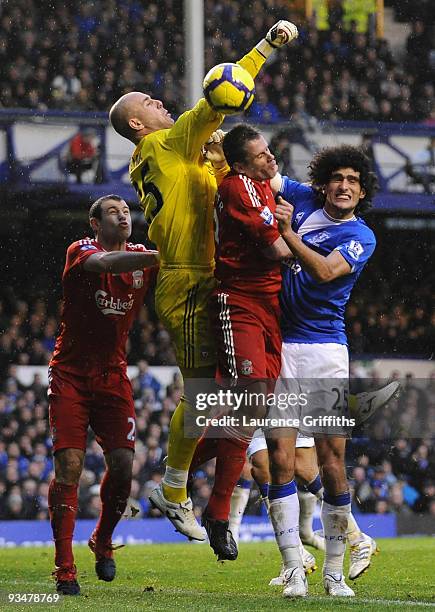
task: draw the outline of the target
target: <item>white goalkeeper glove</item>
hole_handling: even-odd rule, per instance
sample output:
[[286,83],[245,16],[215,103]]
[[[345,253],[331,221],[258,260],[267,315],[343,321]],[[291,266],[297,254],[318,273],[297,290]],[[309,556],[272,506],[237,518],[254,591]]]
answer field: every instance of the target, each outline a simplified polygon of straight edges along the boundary
[[262,40],[256,45],[256,49],[266,58],[270,56],[276,48],[278,48],[289,43],[298,36],[298,28],[292,23],[284,20],[280,20],[270,29],[266,35],[265,39]]
[[209,139],[205,144],[203,148],[203,153],[206,159],[207,159],[215,166],[226,165],[226,160],[223,151],[222,144],[225,134],[223,130],[219,129],[212,133]]
[[281,20],[274,24],[271,28],[266,35],[265,39],[270,45],[276,48],[280,47],[287,44],[292,40],[298,37],[298,30],[295,24],[292,23],[285,20]]

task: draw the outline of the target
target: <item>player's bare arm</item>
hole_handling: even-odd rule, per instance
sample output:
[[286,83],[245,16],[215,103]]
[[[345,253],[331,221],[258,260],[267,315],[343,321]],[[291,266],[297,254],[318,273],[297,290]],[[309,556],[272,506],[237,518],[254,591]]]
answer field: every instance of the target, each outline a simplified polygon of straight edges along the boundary
[[293,256],[293,254],[286,242],[280,237],[271,245],[262,251],[263,255],[269,259],[276,260],[283,260]]
[[275,217],[278,222],[278,228],[283,239],[295,257],[297,257],[301,267],[307,271],[317,282],[326,283],[351,272],[351,266],[338,251],[334,251],[325,257],[304,244],[299,235],[291,229],[291,221],[293,213],[293,206],[289,203],[279,197],[275,213]]
[[155,266],[159,263],[160,257],[158,251],[135,252],[117,251],[112,252],[94,253],[87,258],[83,265],[84,269],[89,272],[102,273],[122,273],[129,272]]
[[[181,154],[189,158],[198,154],[198,150],[209,137],[213,131],[217,129],[223,120],[223,114],[214,110],[202,97],[192,110],[181,115],[170,130],[171,145]],[[284,20],[280,20],[269,30],[264,38],[247,54],[237,62],[255,79],[267,58],[273,54],[276,49],[288,44],[299,35],[296,25]],[[187,133],[189,137],[185,138]]]

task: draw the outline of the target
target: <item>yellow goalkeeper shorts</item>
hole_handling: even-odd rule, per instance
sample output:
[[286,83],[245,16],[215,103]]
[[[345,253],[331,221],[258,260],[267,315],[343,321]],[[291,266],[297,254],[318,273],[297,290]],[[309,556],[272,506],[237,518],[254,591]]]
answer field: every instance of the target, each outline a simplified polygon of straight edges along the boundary
[[212,271],[161,268],[159,272],[155,297],[156,312],[161,322],[165,327],[175,345],[178,364],[180,368],[195,368],[211,366],[216,363],[216,355],[208,309],[210,296],[216,284]]

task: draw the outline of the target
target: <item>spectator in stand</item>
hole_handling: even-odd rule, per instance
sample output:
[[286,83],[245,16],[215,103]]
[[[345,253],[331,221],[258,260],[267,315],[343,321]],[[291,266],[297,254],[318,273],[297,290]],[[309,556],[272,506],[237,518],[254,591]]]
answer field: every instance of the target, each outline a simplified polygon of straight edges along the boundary
[[23,499],[20,493],[18,488],[18,490],[12,492],[6,497],[6,501],[5,520],[21,520],[32,517],[26,516]]
[[39,339],[35,338],[32,342],[30,348],[28,365],[44,365],[48,364],[50,357],[50,352],[46,350],[43,344]]
[[435,126],[435,103],[429,99],[430,109],[426,119],[423,123],[428,126]]
[[389,498],[389,509],[396,514],[408,516],[412,514],[412,512],[410,508],[405,502],[403,493],[404,489],[404,482],[398,482],[391,487]]
[[360,320],[355,320],[350,328],[351,332],[349,342],[349,350],[351,354],[355,355],[359,354],[363,354],[366,352],[368,347],[370,351],[369,343],[367,341],[367,337],[363,330],[362,324]]
[[138,373],[136,377],[132,380],[132,384],[135,395],[135,397],[141,397],[145,389],[151,389],[155,392],[155,397],[158,397],[160,392],[161,386],[160,382],[151,374],[148,363],[144,360],[140,360],[137,365],[138,367]]
[[[293,168],[291,154],[292,148],[291,143],[295,142],[294,133],[289,130],[281,130],[275,134],[271,141],[270,148],[280,161],[279,170],[281,174],[286,175],[295,176],[296,174]],[[300,131],[296,130],[297,137],[300,137]]]
[[[76,182],[80,184],[82,180],[83,173],[92,169],[96,170],[96,164],[98,164],[99,158],[98,148],[95,144],[95,132],[90,128],[85,128],[76,134],[71,140],[69,144],[66,160],[66,170],[76,177]],[[95,174],[92,182],[95,182],[96,176]]]
[[81,83],[79,79],[76,75],[76,67],[72,64],[67,64],[63,73],[56,76],[53,80],[51,85],[53,89],[58,90],[63,99],[67,104],[73,100],[77,95],[81,88]]
[[388,487],[390,487],[396,483],[397,479],[395,475],[393,474],[391,462],[386,459],[382,462],[382,469],[384,477],[385,482],[387,483]]
[[359,512],[370,512],[374,511],[375,499],[375,495],[369,482],[367,479],[365,468],[360,466],[354,468],[352,476],[353,476],[353,487],[354,493],[353,498],[353,502]]
[[[55,6],[44,16],[38,3],[16,0],[2,7],[0,46],[0,105],[7,108],[21,107],[95,110],[107,110],[113,100],[136,87],[140,75],[142,87],[153,92],[155,97],[164,99],[171,113],[178,114],[184,107],[182,4],[170,0],[141,4],[133,0],[126,0],[122,4],[113,2],[86,4],[77,8],[74,3],[66,7]],[[347,118],[348,112],[345,104],[335,103],[333,109],[328,109],[325,99],[318,108],[317,100],[324,86],[333,83],[337,100],[348,99],[351,108],[356,100],[350,100],[344,73],[349,69],[355,82],[369,82],[375,89],[380,76],[390,73],[392,85],[399,86],[404,79],[412,80],[411,89],[418,120],[428,119],[435,99],[434,94],[423,94],[422,90],[433,81],[429,58],[431,24],[419,8],[421,1],[413,6],[413,16],[420,15],[407,42],[407,51],[403,64],[407,78],[395,71],[395,62],[386,40],[373,40],[367,33],[367,10],[349,13],[349,3],[343,8],[340,2],[329,3],[329,31],[327,12],[318,23],[319,32],[313,26],[301,27],[300,43],[291,52],[292,77],[284,71],[280,77],[277,63],[267,67],[264,82],[267,88],[263,105],[274,104],[281,120],[293,111],[293,84],[298,78],[309,84],[307,99],[315,101],[307,105],[308,112],[317,118]],[[234,33],[242,28],[246,48],[253,44],[260,33],[272,25],[275,17],[292,18],[279,3],[275,8],[269,0],[257,0],[254,19],[250,3],[220,2],[205,2],[206,32],[206,69],[219,62],[235,60]],[[398,119],[410,117],[406,105],[400,106],[401,96],[399,91],[396,109]],[[382,96],[378,91],[369,91],[378,106]],[[109,57],[105,70],[98,63],[98,57]],[[317,71],[317,79],[309,78],[303,73],[312,69]],[[127,31],[131,45],[125,45]],[[343,28],[343,19],[350,29]]]
[[390,511],[388,503],[386,500],[377,500],[375,505],[374,512],[378,514],[388,514]]
[[424,22],[420,20],[417,20],[412,23],[412,31],[407,40],[406,45],[407,55],[406,64],[409,71],[413,74],[425,76],[429,66],[429,53],[432,47],[430,30]]
[[248,112],[248,115],[251,120],[269,124],[278,122],[280,118],[280,114],[276,105],[270,101],[264,86],[260,82],[256,87],[256,94],[253,102]]
[[[431,508],[435,501],[435,480],[427,479],[424,483],[422,490],[422,495],[416,503],[414,507],[415,511],[421,513],[434,512]],[[431,474],[434,474],[434,466],[432,466]]]
[[371,171],[376,172],[376,163],[372,135],[369,133],[363,133],[362,135],[360,147],[369,159],[371,163]]
[[422,185],[424,189],[425,193],[431,194],[434,193],[435,185],[435,137],[432,137],[425,148],[417,152],[412,159],[407,159],[406,172],[414,182]]
[[[41,374],[35,372],[33,380],[29,388],[33,392],[36,402],[40,402],[44,401],[46,394],[46,388],[43,384]],[[44,414],[42,414],[40,418],[44,418]]]

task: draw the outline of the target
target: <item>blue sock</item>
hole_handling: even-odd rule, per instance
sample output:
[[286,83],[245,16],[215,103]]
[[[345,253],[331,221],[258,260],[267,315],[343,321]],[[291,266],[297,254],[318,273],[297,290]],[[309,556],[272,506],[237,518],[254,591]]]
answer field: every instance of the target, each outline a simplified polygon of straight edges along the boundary
[[270,501],[284,497],[287,497],[296,493],[297,489],[296,484],[294,480],[281,485],[269,485],[269,491],[268,496]]
[[315,479],[306,485],[306,490],[313,494],[315,496],[322,487],[323,486],[320,477],[319,473],[315,478]]
[[247,479],[240,477],[236,485],[244,489],[251,489],[252,481],[252,480]]
[[343,506],[347,505],[351,503],[350,493],[349,491],[336,496],[330,495],[325,491],[323,497],[324,501],[329,504],[335,506]]

